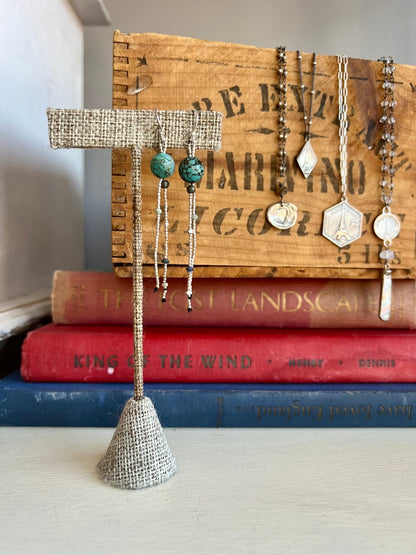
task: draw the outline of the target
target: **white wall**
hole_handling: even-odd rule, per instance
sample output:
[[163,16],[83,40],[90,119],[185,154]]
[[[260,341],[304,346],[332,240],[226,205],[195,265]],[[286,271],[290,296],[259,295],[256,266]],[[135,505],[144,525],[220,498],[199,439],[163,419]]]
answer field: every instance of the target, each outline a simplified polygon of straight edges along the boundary
[[[153,2],[146,0],[104,0],[112,21],[112,28],[87,28],[85,35],[85,101],[88,108],[111,108],[112,50],[112,33],[115,28],[125,33],[153,32],[252,45],[273,48],[278,45],[285,45],[288,50],[299,50],[327,55],[345,54],[351,57],[377,59],[382,56],[392,55],[397,63],[416,65],[416,2],[412,0],[208,0],[201,2],[195,0],[160,0]],[[86,263],[88,268],[111,269],[111,245],[110,200],[111,180],[110,151],[88,151],[86,159],[85,235],[86,247]]]
[[10,309],[24,297],[35,299],[50,288],[53,271],[59,268],[82,269],[84,261],[83,228],[84,165],[84,152],[75,150],[55,151],[49,148],[46,107],[79,108],[83,106],[83,29],[67,0],[1,0],[0,5],[0,256],[0,312]]

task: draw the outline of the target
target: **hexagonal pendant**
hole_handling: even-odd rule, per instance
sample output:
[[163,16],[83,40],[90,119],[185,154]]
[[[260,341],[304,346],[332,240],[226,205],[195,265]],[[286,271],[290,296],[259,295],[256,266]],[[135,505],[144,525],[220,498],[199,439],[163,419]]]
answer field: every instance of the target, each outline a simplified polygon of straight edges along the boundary
[[325,210],[324,215],[323,228],[322,232],[323,236],[341,248],[360,238],[362,231],[362,213],[353,207],[345,199],[339,203]]
[[317,159],[311,144],[309,140],[304,143],[304,145],[297,157],[297,162],[305,178],[308,178],[312,172],[317,162]]

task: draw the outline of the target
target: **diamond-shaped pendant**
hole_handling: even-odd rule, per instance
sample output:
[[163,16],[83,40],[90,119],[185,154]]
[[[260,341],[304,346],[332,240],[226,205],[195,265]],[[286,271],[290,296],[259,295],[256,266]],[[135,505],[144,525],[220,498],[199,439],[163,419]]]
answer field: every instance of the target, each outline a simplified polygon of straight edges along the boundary
[[297,162],[305,178],[308,178],[312,172],[317,162],[317,159],[311,144],[309,140],[304,143],[304,145],[297,157]]
[[341,202],[325,210],[322,234],[325,237],[336,245],[341,248],[360,238],[362,231],[362,213],[349,204],[346,200],[342,200]]

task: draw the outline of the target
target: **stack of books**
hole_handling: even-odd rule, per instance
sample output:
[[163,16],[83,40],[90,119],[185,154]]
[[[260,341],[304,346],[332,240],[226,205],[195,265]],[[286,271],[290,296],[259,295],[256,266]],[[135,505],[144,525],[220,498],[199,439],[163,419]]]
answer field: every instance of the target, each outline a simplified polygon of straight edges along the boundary
[[[416,421],[416,288],[413,280],[394,281],[393,313],[390,322],[382,322],[377,315],[380,283],[372,280],[282,279],[194,279],[193,312],[187,313],[184,279],[170,279],[167,300],[162,304],[159,293],[153,293],[154,281],[146,278],[144,282],[144,368],[145,394],[151,398],[164,426],[301,427],[344,426],[414,426]],[[4,424],[94,426],[115,426],[125,402],[132,394],[133,371],[132,282],[107,273],[57,271],[54,277],[52,301],[53,322],[28,334],[23,346],[21,372],[0,382],[0,422]]]

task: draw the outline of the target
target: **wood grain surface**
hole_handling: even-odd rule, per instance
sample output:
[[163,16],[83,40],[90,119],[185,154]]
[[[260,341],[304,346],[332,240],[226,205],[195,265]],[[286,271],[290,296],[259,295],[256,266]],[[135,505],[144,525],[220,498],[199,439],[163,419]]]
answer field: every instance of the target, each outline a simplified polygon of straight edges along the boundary
[[[121,109],[212,109],[224,113],[222,149],[219,153],[197,151],[206,166],[206,172],[197,190],[198,233],[195,276],[266,276],[376,278],[380,275],[381,265],[378,255],[382,245],[371,229],[374,219],[381,212],[379,150],[382,130],[378,121],[381,114],[382,62],[357,59],[349,59],[348,102],[348,198],[350,203],[364,213],[362,238],[341,250],[321,235],[323,211],[340,200],[337,57],[317,55],[316,95],[313,107],[312,142],[318,162],[311,176],[306,180],[296,165],[296,157],[303,144],[303,114],[300,101],[300,76],[295,52],[287,52],[288,76],[288,188],[286,199],[298,206],[298,222],[292,229],[280,231],[270,226],[265,217],[267,207],[278,200],[273,188],[277,172],[277,119],[276,102],[277,68],[275,50],[154,34],[123,34],[116,31],[114,39],[113,107]],[[416,153],[415,109],[416,67],[398,64],[396,72],[396,141],[398,145],[393,210],[402,220],[401,233],[392,246],[396,254],[393,264],[395,278],[415,278],[415,192],[416,169],[413,163]],[[131,234],[130,155],[128,150],[115,150],[113,156],[112,213],[112,233],[113,263],[119,276],[131,275]],[[183,183],[175,171],[169,191],[170,249],[170,276],[184,276],[188,250],[187,229],[187,196]],[[144,275],[152,275],[157,179],[150,173],[149,164],[155,152],[148,150],[142,155]],[[312,54],[303,53],[304,85],[310,87]],[[178,165],[185,155],[185,151],[170,151]],[[128,94],[143,85],[150,85],[138,94]]]

